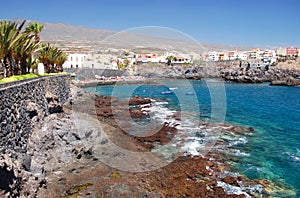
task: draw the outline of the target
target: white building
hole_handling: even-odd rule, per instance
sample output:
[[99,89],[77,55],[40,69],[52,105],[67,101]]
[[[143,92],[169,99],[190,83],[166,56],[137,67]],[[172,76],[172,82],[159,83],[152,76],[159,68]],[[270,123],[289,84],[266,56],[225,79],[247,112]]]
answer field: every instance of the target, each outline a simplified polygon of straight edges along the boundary
[[117,69],[117,66],[111,63],[114,56],[113,56],[109,54],[69,54],[67,60],[63,65],[64,68],[81,68],[86,67],[96,69]]
[[187,55],[182,54],[184,55],[179,55],[175,56],[175,60],[172,61],[172,63],[177,64],[191,63],[190,57]]
[[68,57],[67,61],[63,64],[63,67],[66,68],[81,68],[85,65],[83,65],[85,60],[87,56],[86,54],[69,54]]
[[209,52],[207,58],[208,61],[218,61],[219,59],[219,53],[217,52]]
[[237,52],[236,59],[237,60],[247,60],[248,58],[248,57],[247,53],[243,52]]
[[84,64],[84,68],[85,67],[96,69],[117,69],[117,68],[113,63],[112,65],[112,60],[116,58],[115,56],[108,54],[88,54],[83,64]]
[[277,60],[277,56],[276,51],[272,50],[265,50],[263,54],[263,55],[262,59],[263,63],[271,63],[271,64],[276,62]]
[[250,51],[249,59],[250,58],[251,59],[262,60],[263,58],[263,56],[265,52],[264,50],[261,50],[257,48]]
[[286,56],[287,55],[286,50],[286,48],[280,48],[282,47],[276,49],[276,54],[279,56]]

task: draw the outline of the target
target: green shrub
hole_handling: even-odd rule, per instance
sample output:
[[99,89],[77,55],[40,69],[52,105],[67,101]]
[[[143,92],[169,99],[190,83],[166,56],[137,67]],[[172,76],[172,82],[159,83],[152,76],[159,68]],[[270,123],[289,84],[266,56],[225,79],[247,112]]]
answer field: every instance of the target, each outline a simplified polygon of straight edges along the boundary
[[15,75],[10,77],[4,78],[0,80],[0,84],[11,82],[22,80],[36,78],[41,76],[45,76],[60,75],[67,74],[67,72],[62,72],[58,73],[53,73],[47,74],[49,73],[41,74],[29,74],[19,75]]

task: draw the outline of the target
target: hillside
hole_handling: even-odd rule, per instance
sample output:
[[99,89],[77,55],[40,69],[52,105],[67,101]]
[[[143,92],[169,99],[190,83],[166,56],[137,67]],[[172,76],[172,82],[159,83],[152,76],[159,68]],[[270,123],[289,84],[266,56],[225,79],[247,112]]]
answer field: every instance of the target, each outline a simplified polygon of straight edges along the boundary
[[[233,49],[242,50],[246,50],[250,49],[249,47],[237,46],[229,46],[207,43],[199,43],[184,35],[176,30],[162,27],[145,27],[137,28],[126,31],[117,32],[109,30],[89,28],[60,23],[39,22],[45,26],[40,36],[42,41],[47,42],[54,43],[60,47],[66,47],[71,46],[75,47],[90,48],[86,51],[96,51],[104,47],[121,48],[129,49],[144,48],[166,51],[179,51],[184,53],[210,51],[235,50]],[[13,21],[21,22],[24,19],[13,19]],[[27,20],[27,24],[33,21]]]

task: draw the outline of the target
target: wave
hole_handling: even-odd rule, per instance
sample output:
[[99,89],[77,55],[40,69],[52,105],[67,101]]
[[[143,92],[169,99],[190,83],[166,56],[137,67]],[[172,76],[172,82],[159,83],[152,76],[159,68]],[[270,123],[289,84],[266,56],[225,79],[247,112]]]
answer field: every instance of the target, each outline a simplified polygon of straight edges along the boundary
[[234,186],[221,181],[217,181],[217,186],[222,187],[227,194],[245,195],[245,198],[251,198],[251,197],[248,193],[244,192],[242,188],[240,187]]
[[167,105],[170,103],[165,101],[160,101],[152,100],[152,103],[156,105]]
[[173,118],[172,117],[176,111],[171,110],[164,106],[166,104],[168,104],[168,102],[159,102],[153,101],[152,105],[147,104],[145,105],[141,105],[142,111],[144,111],[149,112],[150,118],[160,122],[161,123],[167,122],[176,123],[176,120]]
[[234,146],[240,144],[244,144],[248,142],[246,137],[238,137],[240,138],[232,139],[234,141],[229,142],[229,146]]
[[186,153],[194,156],[199,155],[200,155],[199,148],[203,146],[200,142],[199,144],[199,141],[192,141],[190,142],[186,142],[186,143],[182,148]]
[[249,153],[244,152],[240,151],[242,150],[229,148],[225,145],[218,145],[214,147],[216,148],[215,149],[220,152],[227,153],[227,154],[239,157],[249,157],[252,155]]
[[243,157],[248,157],[251,155],[249,153],[241,152],[240,150],[236,149],[230,149],[230,151],[229,152],[234,155],[236,156]]
[[222,145],[216,145],[211,147],[220,137],[220,132],[226,126],[212,126],[208,127],[204,125],[199,124],[199,118],[194,115],[182,112],[180,114],[183,119],[179,120],[175,118],[177,116],[173,116],[178,112],[174,110],[170,110],[167,106],[168,102],[158,101],[152,99],[151,105],[147,105],[141,106],[143,111],[149,112],[150,118],[162,124],[166,122],[175,125],[178,132],[176,136],[173,140],[173,144],[169,146],[174,147],[174,152],[178,149],[183,152],[187,154],[195,156],[200,155],[209,150],[214,149],[219,150],[223,152],[227,152],[236,156],[248,157],[250,154],[242,152],[238,149],[234,149],[228,148],[240,144],[244,144],[247,142],[247,138],[238,136],[224,135],[221,137],[225,140],[226,144]]
[[296,154],[289,152],[283,152],[282,155],[287,156],[291,161],[299,163],[298,162],[300,163],[300,156],[297,154],[300,152],[296,152],[298,153]]

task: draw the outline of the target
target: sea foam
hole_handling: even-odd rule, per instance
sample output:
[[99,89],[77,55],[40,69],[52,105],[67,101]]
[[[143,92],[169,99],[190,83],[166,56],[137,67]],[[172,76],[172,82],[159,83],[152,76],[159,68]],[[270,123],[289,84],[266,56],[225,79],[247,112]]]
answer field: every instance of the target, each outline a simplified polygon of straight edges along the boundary
[[217,186],[222,187],[225,191],[228,194],[245,195],[246,198],[251,198],[251,196],[247,193],[243,191],[241,187],[234,186],[221,181],[218,181],[217,184]]

